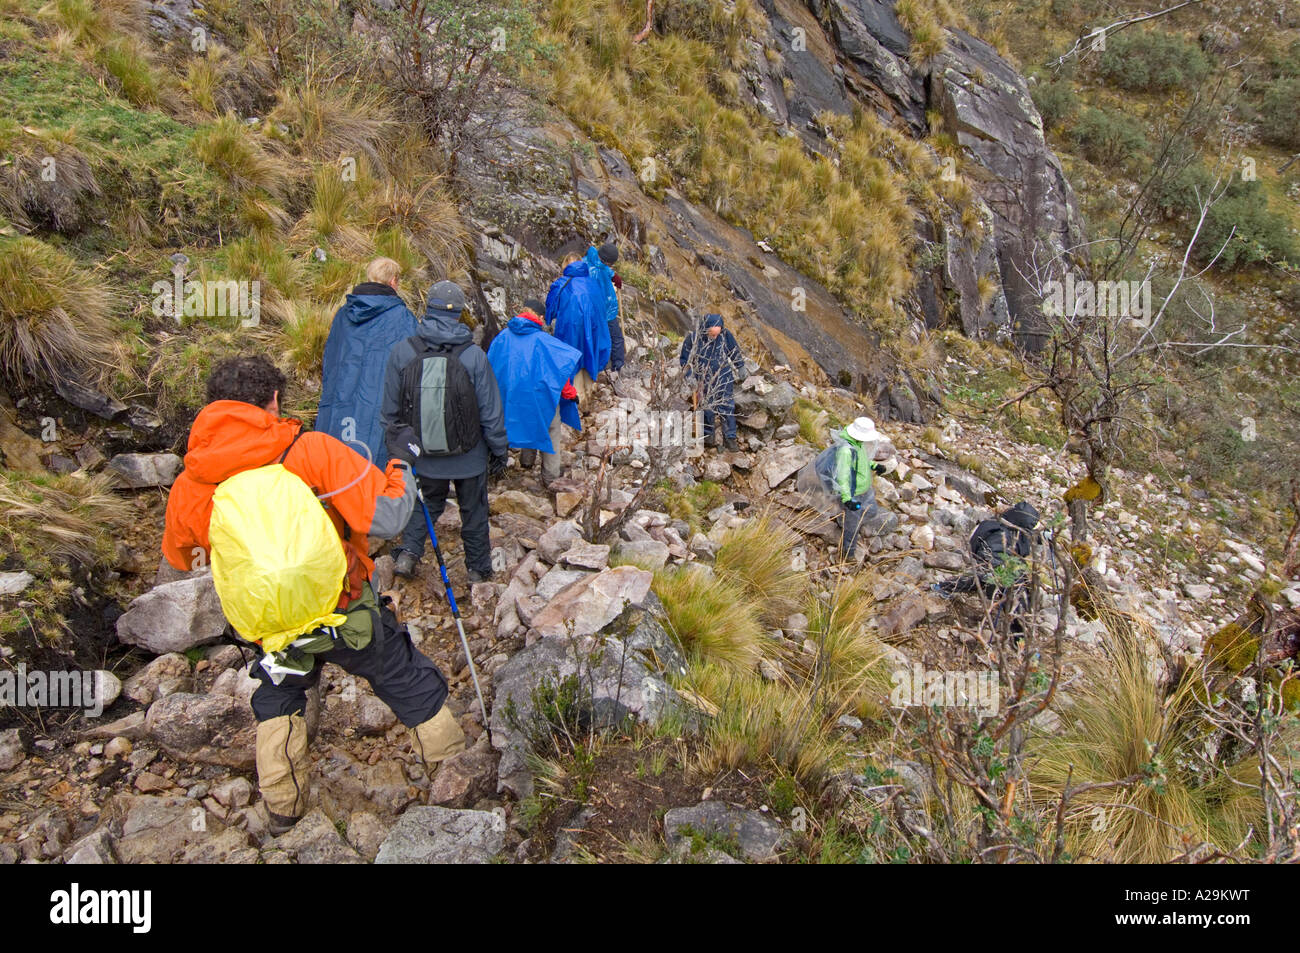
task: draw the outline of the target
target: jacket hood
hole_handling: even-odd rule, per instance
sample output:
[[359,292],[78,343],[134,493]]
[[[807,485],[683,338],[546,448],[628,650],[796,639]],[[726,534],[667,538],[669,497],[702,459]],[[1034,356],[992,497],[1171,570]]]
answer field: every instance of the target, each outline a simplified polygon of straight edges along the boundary
[[507,327],[512,333],[519,334],[526,334],[542,332],[542,326],[539,318],[535,321],[521,315],[513,318],[508,322]]
[[450,344],[455,345],[472,341],[472,332],[453,315],[428,310],[419,324],[418,331],[420,338],[434,344]]
[[562,275],[569,277],[588,277],[590,272],[588,262],[580,260],[569,264],[563,270]]
[[395,291],[388,289],[386,293],[378,290],[386,286],[368,282],[358,286],[346,296],[344,310],[349,321],[354,324],[363,324],[370,321],[393,308],[405,306],[403,301]]
[[302,426],[299,421],[275,416],[263,409],[241,401],[222,400],[209,404],[200,411],[191,430],[184,462],[186,471],[199,483],[217,484],[239,472],[275,462],[293,440]]

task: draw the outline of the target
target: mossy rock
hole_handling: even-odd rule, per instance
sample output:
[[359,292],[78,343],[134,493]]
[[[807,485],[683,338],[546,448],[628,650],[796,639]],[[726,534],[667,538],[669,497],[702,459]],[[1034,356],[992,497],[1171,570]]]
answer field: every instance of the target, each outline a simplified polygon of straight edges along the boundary
[[1088,543],[1078,543],[1071,546],[1069,552],[1071,558],[1076,567],[1082,570],[1091,564],[1093,557],[1093,549]]
[[1090,502],[1100,498],[1102,488],[1098,482],[1090,476],[1087,476],[1068,489],[1064,495],[1064,499],[1067,503],[1079,500]]
[[1212,636],[1205,649],[1206,657],[1211,658],[1233,673],[1239,673],[1252,664],[1258,655],[1259,645],[1259,637],[1234,622],[1226,625]]
[[1070,594],[1070,603],[1081,617],[1088,621],[1094,621],[1100,617],[1099,611],[1086,586],[1079,584],[1074,586]]

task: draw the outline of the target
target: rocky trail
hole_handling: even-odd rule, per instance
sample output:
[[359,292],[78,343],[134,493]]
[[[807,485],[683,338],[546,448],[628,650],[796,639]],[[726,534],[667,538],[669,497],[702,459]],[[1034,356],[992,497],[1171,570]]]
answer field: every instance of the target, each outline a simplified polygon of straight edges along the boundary
[[[431,783],[407,744],[405,729],[365,683],[327,665],[309,721],[314,727],[311,812],[287,835],[271,838],[256,791],[248,655],[221,638],[224,622],[208,575],[163,571],[116,621],[117,636],[137,649],[118,658],[101,718],[76,716],[59,724],[34,721],[0,732],[0,862],[227,862],[231,863],[563,860],[581,848],[592,856],[662,837],[670,848],[699,826],[736,832],[742,860],[772,860],[788,833],[764,802],[763,787],[737,771],[701,784],[676,771],[638,778],[641,759],[686,754],[694,743],[689,725],[708,711],[672,686],[685,661],[652,588],[654,570],[688,563],[707,567],[729,530],[762,513],[798,531],[793,566],[828,593],[847,574],[869,573],[878,635],[890,644],[895,666],[987,662],[977,626],[929,586],[967,567],[966,541],[975,523],[1020,498],[1049,515],[1059,512],[1062,489],[1076,479],[1065,456],[1015,444],[981,425],[946,417],[937,428],[888,424],[901,466],[877,485],[881,510],[855,565],[834,565],[837,527],[799,491],[799,473],[818,451],[801,436],[797,399],[848,420],[868,410],[849,392],[805,384],[780,365],[768,372],[754,364],[737,394],[741,450],[689,447],[661,462],[629,443],[608,444],[607,414],[642,406],[673,377],[675,344],[653,333],[634,346],[634,363],[612,387],[603,382],[564,454],[566,476],[548,491],[515,461],[490,495],[495,581],[466,587],[454,505],[437,525],[490,711],[491,726],[482,726],[470,677],[431,554],[411,581],[393,580],[391,557],[378,558],[379,586],[390,593],[417,646],[449,675],[452,706],[471,746],[442,765]],[[1118,607],[1151,621],[1166,659],[1193,658],[1214,629],[1233,617],[1247,586],[1263,574],[1262,554],[1246,542],[1215,533],[1188,566],[1151,547],[1154,533],[1172,526],[1194,541],[1211,521],[1210,501],[1117,473],[1122,492],[1096,519],[1095,562]],[[645,751],[621,750],[602,760],[583,809],[532,829],[520,810],[536,786],[528,729],[541,684],[577,674],[590,686],[589,716],[599,724],[667,725]],[[161,532],[162,495],[141,489],[142,520],[123,567],[147,565]],[[109,461],[110,467],[141,472],[141,485],[163,485],[176,470],[162,456]],[[711,485],[718,503],[706,512],[673,516],[667,501],[688,487]],[[1076,662],[1099,645],[1105,629],[1070,614],[1068,648]],[[769,635],[796,652],[817,652],[801,630],[808,620],[797,613]],[[583,527],[595,520],[620,526],[609,543],[588,542]],[[782,679],[780,665],[764,660],[763,677]],[[726,863],[735,853],[708,847],[707,858]],[[982,461],[979,476],[955,461]],[[1300,603],[1295,586],[1281,597]]]

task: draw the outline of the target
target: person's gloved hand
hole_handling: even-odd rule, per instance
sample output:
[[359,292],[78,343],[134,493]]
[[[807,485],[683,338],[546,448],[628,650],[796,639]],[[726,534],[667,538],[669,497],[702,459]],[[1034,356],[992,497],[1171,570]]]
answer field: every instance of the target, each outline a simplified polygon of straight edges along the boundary
[[416,434],[413,428],[408,425],[388,433],[386,440],[391,456],[412,465],[421,454],[421,448]]
[[855,499],[844,501],[843,505],[846,510],[857,511],[861,509],[862,505],[860,501]]
[[562,399],[566,400],[577,401],[578,395],[576,388],[570,379],[563,387],[560,395]]
[[498,476],[506,470],[508,463],[508,457],[504,454],[493,454],[489,461],[488,474],[490,478],[494,478]]

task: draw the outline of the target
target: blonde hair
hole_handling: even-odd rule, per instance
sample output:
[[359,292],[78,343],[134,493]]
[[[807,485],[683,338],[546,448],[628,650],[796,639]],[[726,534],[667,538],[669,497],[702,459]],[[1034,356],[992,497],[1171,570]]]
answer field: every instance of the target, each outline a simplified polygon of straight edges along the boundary
[[570,253],[564,260],[561,267],[566,267],[570,264],[584,260],[577,253]]
[[401,274],[402,269],[400,264],[391,258],[380,257],[372,261],[366,269],[366,277],[368,281],[385,284],[389,284]]

